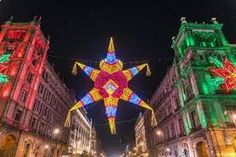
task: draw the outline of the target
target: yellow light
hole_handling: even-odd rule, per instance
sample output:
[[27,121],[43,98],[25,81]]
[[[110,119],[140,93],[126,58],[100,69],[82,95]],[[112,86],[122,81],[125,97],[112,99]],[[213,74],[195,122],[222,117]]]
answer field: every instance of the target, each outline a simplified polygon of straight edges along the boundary
[[162,131],[161,130],[157,130],[156,133],[159,137],[160,136],[162,135]]
[[48,149],[49,147],[49,145],[45,145],[45,149]]
[[236,119],[236,114],[233,114],[232,117],[235,121]]
[[54,136],[55,135],[59,133],[60,131],[60,129],[59,128],[55,128],[53,131]]

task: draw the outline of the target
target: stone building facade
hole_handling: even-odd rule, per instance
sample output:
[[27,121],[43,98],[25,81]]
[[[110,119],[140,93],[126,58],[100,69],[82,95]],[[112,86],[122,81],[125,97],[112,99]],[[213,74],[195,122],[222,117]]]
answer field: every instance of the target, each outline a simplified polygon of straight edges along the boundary
[[34,18],[30,23],[13,23],[11,19],[1,26],[0,41],[0,55],[10,54],[9,62],[2,64],[1,62],[1,74],[8,76],[8,81],[0,84],[0,116],[1,120],[0,133],[0,156],[5,157],[45,157],[50,156],[57,157],[61,156],[62,152],[67,149],[67,143],[69,132],[69,130],[64,128],[64,120],[70,105],[74,103],[73,94],[60,79],[56,73],[46,60],[47,52],[49,46],[49,42],[44,36],[40,29],[40,18],[38,19]]
[[69,146],[69,152],[74,155],[79,154],[77,155],[85,153],[84,152],[88,153],[92,153],[92,133],[93,129],[92,127],[92,123],[87,117],[86,112],[83,108],[79,110],[77,110],[73,113],[72,120],[72,124],[70,133]]
[[75,111],[72,116],[72,126],[70,130],[69,146],[68,148],[69,152],[72,156],[84,155],[86,154],[91,156],[94,157],[98,157],[102,156],[102,153],[105,157],[105,153],[103,150],[101,142],[99,138],[93,125],[92,126],[92,121],[87,118],[87,114],[84,108],[82,108],[80,109]]
[[[236,129],[235,125],[236,117],[236,109],[235,88],[227,92],[223,82],[216,81],[220,79],[211,72],[211,68],[218,64],[222,63],[221,68],[224,66],[226,57],[235,67],[236,59],[236,50],[234,46],[229,44],[223,35],[222,26],[212,17],[212,23],[189,23],[183,18],[177,38],[173,38],[172,48],[176,51],[173,63],[167,72],[163,80],[153,96],[151,102],[156,114],[158,121],[157,127],[152,127],[147,123],[150,118],[149,114],[145,112],[145,124],[148,142],[148,149],[151,157],[165,157],[169,156],[177,157],[181,156],[186,157],[230,157],[236,156]],[[212,58],[216,58],[214,61]]]
[[141,157],[145,157],[148,156],[147,148],[146,135],[144,123],[144,116],[141,114],[140,114],[136,122],[135,127],[135,147],[136,155]]

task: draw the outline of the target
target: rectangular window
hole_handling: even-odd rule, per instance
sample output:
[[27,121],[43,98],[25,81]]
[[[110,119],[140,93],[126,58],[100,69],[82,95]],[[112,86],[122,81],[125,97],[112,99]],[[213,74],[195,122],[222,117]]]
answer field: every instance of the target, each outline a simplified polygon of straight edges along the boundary
[[43,133],[45,129],[45,123],[42,122],[41,125],[40,129],[41,127],[40,131],[41,130]]
[[191,82],[191,79],[192,78],[188,77],[185,82],[185,87],[184,85],[186,97],[186,101],[188,101],[194,97],[194,95]]
[[45,107],[43,103],[41,103],[39,113],[41,116],[43,114],[44,108]]
[[182,118],[179,118],[178,122],[179,132],[181,134],[185,133],[184,132],[184,126]]
[[35,99],[34,106],[33,110],[35,111],[39,111],[40,109],[40,101],[37,99]]
[[175,127],[173,122],[171,125],[171,137],[173,137],[177,134],[175,134],[176,132]]
[[193,127],[197,127],[198,125],[197,116],[195,111],[192,111],[191,114],[191,119]]
[[176,99],[176,109],[179,109],[181,107],[180,102],[179,96],[177,94],[175,101]]
[[36,66],[39,62],[39,59],[38,59],[34,57],[32,60],[32,64],[35,68]]
[[44,116],[48,115],[47,114],[47,111],[48,109],[45,105]]
[[44,85],[42,83],[39,85],[38,92],[39,94],[43,94],[44,89]]
[[13,30],[8,30],[4,38],[4,41],[11,42],[15,42],[19,41],[17,42],[23,41],[26,34],[26,30],[17,30],[11,29]]
[[16,122],[20,122],[22,117],[23,111],[22,111],[18,109],[15,111],[15,120]]
[[6,48],[4,55],[5,54],[12,54],[13,53],[13,49],[9,48]]
[[34,128],[36,124],[36,118],[35,117],[31,117],[30,122],[29,124],[30,128]]
[[20,97],[20,101],[24,103],[26,102],[28,96],[28,92],[27,91],[23,89],[21,92]]
[[33,79],[33,74],[30,72],[28,72],[26,79],[28,83],[32,83]]
[[43,74],[43,78],[47,83],[48,78],[48,74],[44,69]]

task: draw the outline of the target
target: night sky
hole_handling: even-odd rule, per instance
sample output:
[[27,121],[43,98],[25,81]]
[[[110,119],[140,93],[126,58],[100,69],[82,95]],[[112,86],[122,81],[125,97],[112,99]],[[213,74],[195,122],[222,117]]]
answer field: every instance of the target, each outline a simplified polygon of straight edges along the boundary
[[[77,76],[72,76],[70,73],[74,60],[77,59],[82,62],[93,67],[98,67],[98,61],[105,57],[110,35],[114,38],[117,55],[125,64],[125,68],[138,65],[137,61],[142,61],[146,60],[151,64],[152,76],[147,78],[144,70],[130,82],[130,88],[134,90],[141,97],[145,100],[149,99],[163,77],[174,56],[174,52],[171,48],[171,37],[177,35],[180,24],[180,18],[183,16],[187,17],[187,21],[196,22],[209,22],[211,17],[216,17],[219,22],[224,23],[224,30],[226,37],[230,43],[236,43],[236,4],[235,0],[200,0],[194,1],[188,0],[175,0],[153,1],[133,2],[126,0],[126,2],[118,1],[98,1],[60,0],[2,0],[0,3],[0,23],[5,22],[10,16],[14,16],[14,21],[23,22],[29,22],[35,16],[42,16],[41,26],[45,36],[51,35],[50,49],[48,52],[48,60],[54,65],[56,70],[67,85],[69,87],[75,89],[78,101],[93,86],[92,82],[81,70]],[[92,104],[87,107],[88,115],[92,118],[105,150],[112,156],[116,156],[122,146],[131,142],[134,138],[134,123],[141,109],[125,102],[121,102],[118,109],[118,114],[117,121],[122,122],[117,125],[117,135],[114,136],[110,135],[106,121],[105,111],[102,101],[98,103]]]

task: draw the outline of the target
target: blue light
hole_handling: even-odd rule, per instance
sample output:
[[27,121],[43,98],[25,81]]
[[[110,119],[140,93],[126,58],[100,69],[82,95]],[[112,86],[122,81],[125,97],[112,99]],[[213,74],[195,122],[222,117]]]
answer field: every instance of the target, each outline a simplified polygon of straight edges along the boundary
[[104,86],[105,91],[106,89],[107,94],[110,89],[112,90],[112,94],[117,88],[112,82],[110,82]]
[[107,55],[105,59],[105,63],[106,62],[110,64],[112,64],[116,62],[117,61],[115,53],[107,53]]
[[130,71],[133,76],[137,74],[139,72],[137,67],[134,67],[130,69]]
[[116,117],[116,115],[117,107],[111,106],[107,106],[106,109],[106,113],[108,117]]
[[94,69],[94,68],[87,66],[85,66],[84,71],[89,77],[91,73]]
[[90,103],[94,102],[94,101],[90,94],[86,94],[81,100],[81,102],[85,105],[89,104]]
[[140,104],[139,103],[141,99],[140,99],[134,92],[131,96],[129,101],[132,103],[136,104]]

